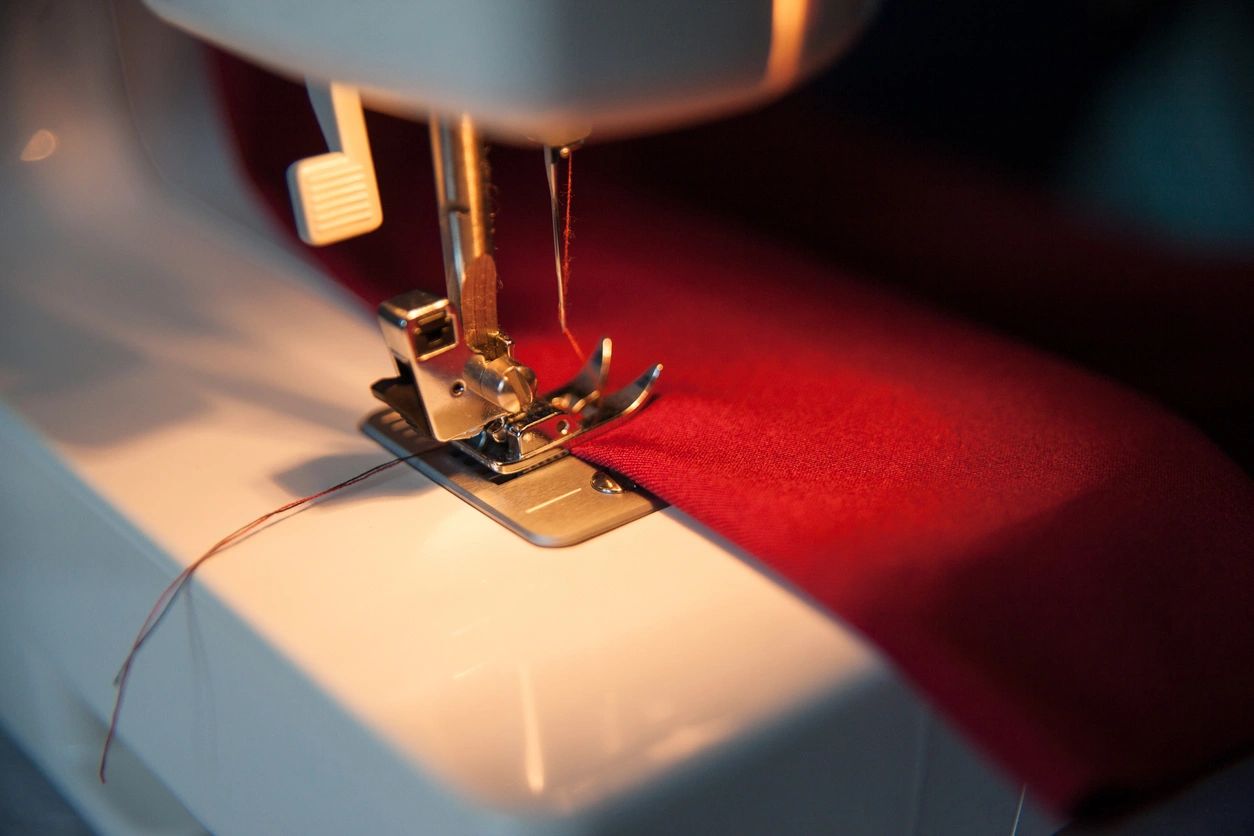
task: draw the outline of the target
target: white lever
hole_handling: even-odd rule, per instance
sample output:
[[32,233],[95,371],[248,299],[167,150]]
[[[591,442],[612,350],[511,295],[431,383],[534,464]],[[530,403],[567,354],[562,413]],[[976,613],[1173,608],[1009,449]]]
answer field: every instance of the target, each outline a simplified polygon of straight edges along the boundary
[[359,95],[356,88],[336,83],[323,83],[310,80],[307,85],[311,101],[329,148],[328,153],[299,160],[290,165],[286,174],[299,236],[309,245],[322,246],[351,238],[377,229],[382,224],[382,208]]

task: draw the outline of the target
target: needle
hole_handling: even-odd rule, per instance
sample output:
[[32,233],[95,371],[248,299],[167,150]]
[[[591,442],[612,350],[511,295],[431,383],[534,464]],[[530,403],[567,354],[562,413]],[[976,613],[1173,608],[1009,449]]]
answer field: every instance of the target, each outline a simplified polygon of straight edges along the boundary
[[[555,263],[558,285],[558,318],[560,328],[578,357],[582,359],[584,354],[567,323],[567,298],[570,270],[570,260],[572,169],[571,160],[577,144],[560,146],[544,146],[546,171],[550,194]],[[565,180],[564,190],[558,188],[561,180]]]

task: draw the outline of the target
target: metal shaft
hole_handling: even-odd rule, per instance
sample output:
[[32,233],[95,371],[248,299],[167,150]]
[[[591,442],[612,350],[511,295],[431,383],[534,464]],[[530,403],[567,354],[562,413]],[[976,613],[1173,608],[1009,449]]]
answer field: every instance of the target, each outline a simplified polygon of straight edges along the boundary
[[[433,116],[430,122],[431,145],[435,175],[448,298],[460,313],[464,307],[463,293],[469,267],[479,256],[491,257],[493,252],[491,222],[488,196],[489,176],[481,138],[467,115],[454,119],[445,119]],[[482,290],[492,294],[491,305],[495,312],[495,283]],[[487,300],[474,300],[481,305]]]

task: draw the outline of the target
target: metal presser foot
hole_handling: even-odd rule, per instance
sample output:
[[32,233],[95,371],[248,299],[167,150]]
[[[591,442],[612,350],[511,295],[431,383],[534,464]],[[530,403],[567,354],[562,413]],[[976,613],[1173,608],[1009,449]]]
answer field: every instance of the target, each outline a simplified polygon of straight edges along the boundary
[[[447,301],[414,291],[383,304],[379,318],[394,354],[399,375],[375,382],[373,393],[391,408],[368,416],[362,430],[396,455],[420,454],[410,462],[426,475],[530,541],[543,546],[571,545],[646,515],[664,504],[626,479],[569,456],[565,444],[630,416],[644,406],[662,367],[655,364],[625,388],[604,395],[613,344],[604,338],[577,376],[566,385],[526,403],[508,382],[520,380],[524,389],[534,385],[534,376],[507,353],[489,362],[458,339],[458,322]],[[440,440],[451,432],[465,436]],[[398,347],[406,348],[406,357],[395,353]]]
[[473,127],[465,118],[455,123],[433,120],[432,133],[449,299],[414,290],[387,301],[379,307],[379,323],[396,365],[397,375],[374,383],[373,393],[390,408],[368,416],[362,430],[397,455],[419,454],[410,462],[419,470],[531,542],[546,546],[571,545],[662,508],[663,503],[623,478],[569,456],[567,444],[629,417],[643,407],[662,369],[655,364],[622,390],[606,393],[612,345],[604,338],[572,381],[546,394],[536,395],[536,374],[514,357],[513,342],[499,329],[496,319],[497,278],[487,219],[484,167]]

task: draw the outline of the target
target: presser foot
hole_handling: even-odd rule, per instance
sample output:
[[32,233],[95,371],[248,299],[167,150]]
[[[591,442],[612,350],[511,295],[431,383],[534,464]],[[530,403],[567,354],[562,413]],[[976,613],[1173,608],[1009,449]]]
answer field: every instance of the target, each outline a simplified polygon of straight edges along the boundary
[[369,414],[362,424],[362,431],[396,456],[415,456],[407,462],[420,472],[509,529],[536,545],[547,547],[572,546],[666,507],[666,503],[619,475],[570,456],[551,459],[544,465],[516,475],[503,475],[484,468],[479,460],[468,455],[463,445],[441,443],[416,430],[405,418],[389,408]]
[[[397,368],[397,376],[376,381],[372,392],[418,430],[440,441],[455,443],[469,456],[496,474],[514,474],[537,467],[565,454],[565,445],[637,412],[646,402],[662,370],[660,363],[646,370],[630,386],[606,395],[613,343],[604,337],[578,374],[564,386],[538,397],[534,372],[514,358],[512,341],[495,326],[495,315],[473,314],[464,330],[461,313],[449,301],[421,291],[409,291],[380,305],[378,321]],[[472,303],[471,308],[488,306]]]
[[564,446],[576,439],[584,437],[631,415],[644,406],[662,370],[659,363],[643,372],[632,384],[608,395],[604,394],[612,353],[612,342],[604,337],[576,377],[564,386],[532,401],[524,411],[514,415],[495,419],[473,438],[452,442],[464,453],[495,473],[508,475],[523,472],[543,465],[568,453]]
[[485,317],[476,314],[464,337],[460,312],[446,300],[416,290],[383,303],[378,319],[397,366],[397,376],[375,382],[373,391],[390,409],[372,414],[362,424],[363,431],[398,456],[410,456],[414,467],[532,542],[546,546],[569,545],[607,531],[663,507],[661,502],[625,479],[569,456],[568,444],[630,417],[645,405],[660,374],[661,364],[650,367],[624,388],[606,394],[612,351],[612,341],[603,338],[577,375],[566,384],[541,396],[535,393],[535,373],[514,359],[511,340],[494,327],[482,327]]

